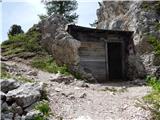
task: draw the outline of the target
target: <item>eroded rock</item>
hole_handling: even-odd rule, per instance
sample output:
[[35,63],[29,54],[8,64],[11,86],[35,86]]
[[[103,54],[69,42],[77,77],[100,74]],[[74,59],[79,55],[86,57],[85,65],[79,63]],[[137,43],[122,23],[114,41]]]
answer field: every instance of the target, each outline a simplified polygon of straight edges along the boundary
[[1,90],[2,92],[7,93],[7,92],[17,88],[20,86],[20,83],[13,79],[3,80],[2,79],[0,80]]
[[41,97],[41,92],[43,89],[43,85],[42,83],[36,84],[38,83],[26,83],[22,85],[18,88],[14,90],[8,92],[6,96],[7,96],[7,101],[15,101],[17,104],[18,105],[24,108],[25,107],[29,106],[37,101],[39,101]]

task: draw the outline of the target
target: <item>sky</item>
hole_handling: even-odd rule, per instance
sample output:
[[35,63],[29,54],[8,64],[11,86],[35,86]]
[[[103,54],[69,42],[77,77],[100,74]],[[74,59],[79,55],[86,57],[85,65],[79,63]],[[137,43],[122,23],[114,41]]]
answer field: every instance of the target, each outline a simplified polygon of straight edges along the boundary
[[[43,14],[47,13],[46,12],[45,6],[41,3],[41,0],[2,0],[2,2],[0,2],[0,33],[1,33],[0,37],[0,41],[3,41],[7,39],[7,34],[10,28],[13,24],[16,24],[21,25],[22,29],[26,32],[32,26],[40,21],[38,15]],[[93,23],[97,18],[96,15],[96,11],[99,7],[98,2],[99,1],[101,0],[78,0],[78,7],[77,11],[76,11],[79,16],[78,22],[77,25],[83,26],[90,27],[89,23]]]

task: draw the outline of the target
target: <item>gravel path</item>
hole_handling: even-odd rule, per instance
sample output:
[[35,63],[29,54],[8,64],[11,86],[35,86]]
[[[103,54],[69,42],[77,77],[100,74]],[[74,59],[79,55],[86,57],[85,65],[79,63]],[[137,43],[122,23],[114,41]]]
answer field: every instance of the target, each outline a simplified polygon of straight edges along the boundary
[[[9,66],[13,66],[16,65],[16,70],[20,72],[21,72],[22,75],[26,76],[38,81],[42,81],[46,83],[48,85],[47,89],[49,93],[50,106],[53,114],[57,117],[57,119],[63,118],[63,120],[149,120],[150,118],[150,112],[141,108],[137,103],[144,96],[150,92],[150,88],[146,86],[141,85],[141,86],[133,84],[133,82],[106,83],[104,84],[92,84],[86,83],[82,81],[76,81],[69,83],[71,84],[66,84],[63,82],[60,83],[52,81],[51,80],[56,78],[60,76],[57,74],[53,74],[34,69],[22,63],[13,62],[9,61],[4,62]],[[37,75],[33,75],[28,73],[34,73],[33,71],[37,72]]]

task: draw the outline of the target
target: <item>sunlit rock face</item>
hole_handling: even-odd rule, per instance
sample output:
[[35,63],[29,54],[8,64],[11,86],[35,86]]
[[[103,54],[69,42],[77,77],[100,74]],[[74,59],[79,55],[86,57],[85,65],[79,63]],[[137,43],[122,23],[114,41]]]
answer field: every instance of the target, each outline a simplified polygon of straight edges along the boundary
[[74,65],[78,64],[79,60],[78,51],[79,46],[80,48],[80,42],[73,38],[69,33],[65,31],[65,27],[67,23],[67,22],[62,16],[56,15],[54,15],[49,17],[45,20],[44,20],[39,24],[42,35],[42,45],[46,48],[47,48],[50,53],[51,53],[58,64],[63,65],[63,64],[72,65],[70,64]]
[[[143,54],[144,53],[149,52],[153,49],[151,47],[147,42],[147,34],[159,36],[160,38],[160,31],[157,30],[155,24],[160,22],[160,17],[154,9],[144,8],[144,7],[146,3],[142,1],[103,1],[101,4],[100,8],[97,10],[98,22],[97,28],[105,29],[122,30],[130,31],[134,31],[134,44],[136,45],[136,49],[139,54]],[[148,3],[152,6],[153,6],[158,3],[151,1]]]
[[[97,27],[97,28],[102,29],[122,30],[129,31],[134,31],[133,40],[134,40],[135,48],[137,52],[137,56],[138,55],[142,56],[142,60],[144,60],[144,55],[147,57],[146,55],[150,55],[150,53],[154,50],[148,42],[148,37],[149,35],[153,35],[159,38],[160,38],[160,30],[157,29],[156,24],[160,23],[160,13],[157,12],[157,10],[155,10],[156,5],[159,4],[158,1],[132,1],[104,1],[100,4],[100,8],[97,11],[98,22]],[[146,69],[148,69],[152,66],[155,64],[146,64],[146,62],[144,62]],[[151,69],[150,71],[146,71],[149,72],[153,72]],[[154,63],[154,61],[151,61],[151,63]]]

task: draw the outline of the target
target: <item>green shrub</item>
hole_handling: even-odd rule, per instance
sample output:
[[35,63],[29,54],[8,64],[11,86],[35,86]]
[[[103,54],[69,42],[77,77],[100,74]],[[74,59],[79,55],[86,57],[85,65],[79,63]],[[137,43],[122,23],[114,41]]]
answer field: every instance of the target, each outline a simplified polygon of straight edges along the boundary
[[46,120],[43,116],[39,115],[35,115],[37,116],[34,116],[33,120]]
[[146,80],[147,80],[148,85],[152,87],[155,91],[159,91],[160,93],[160,80],[158,79],[154,76],[147,76]]
[[148,11],[152,10],[156,11],[157,14],[160,15],[160,1],[143,1],[142,5],[141,3],[141,8],[146,11]]
[[50,109],[49,105],[47,101],[42,101],[38,103],[35,107],[35,109],[41,111],[39,112],[43,113],[44,116],[49,116]]
[[46,71],[52,73],[56,73],[60,72],[61,74],[68,75],[70,74],[68,70],[66,65],[62,66],[58,66],[55,62],[53,58],[54,57],[48,56],[44,57],[38,57],[32,60],[31,64],[33,68],[34,67],[40,69],[44,71]]
[[11,76],[8,72],[1,70],[1,74],[0,75],[1,79],[7,78],[11,78]]
[[159,40],[154,36],[148,36],[148,42],[152,45],[154,49],[155,55],[160,56],[160,40]]
[[152,115],[153,119],[156,120],[160,120],[160,79],[155,78],[157,77],[152,76],[148,76],[146,80],[147,80],[148,85],[152,87],[153,91],[148,95],[147,94],[144,98],[145,102],[149,103],[151,105],[150,108]]
[[29,32],[25,34],[21,33],[23,34],[17,34],[13,36],[11,35],[9,35],[9,40],[3,42],[2,45],[3,50],[2,51],[2,55],[6,56],[9,55],[15,55],[19,53],[28,52],[32,52],[36,53],[40,51],[44,51],[44,48],[43,50],[40,44],[40,33],[37,31],[29,31]]

